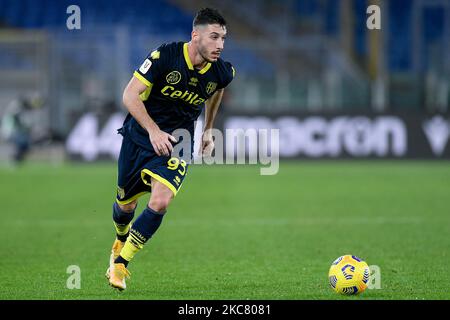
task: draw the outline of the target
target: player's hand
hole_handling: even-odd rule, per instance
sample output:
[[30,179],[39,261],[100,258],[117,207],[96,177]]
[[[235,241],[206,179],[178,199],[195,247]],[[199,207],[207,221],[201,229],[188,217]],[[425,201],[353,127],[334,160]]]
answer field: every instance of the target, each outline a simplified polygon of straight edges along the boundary
[[212,151],[214,150],[214,143],[213,138],[211,134],[207,132],[204,132],[202,136],[202,140],[201,147],[199,151],[199,155],[207,156],[208,157],[212,155]]
[[165,156],[169,156],[173,150],[173,147],[171,141],[175,143],[177,142],[176,138],[169,134],[159,129],[152,130],[154,131],[149,132],[149,135],[150,141],[155,151],[158,156],[164,155]]

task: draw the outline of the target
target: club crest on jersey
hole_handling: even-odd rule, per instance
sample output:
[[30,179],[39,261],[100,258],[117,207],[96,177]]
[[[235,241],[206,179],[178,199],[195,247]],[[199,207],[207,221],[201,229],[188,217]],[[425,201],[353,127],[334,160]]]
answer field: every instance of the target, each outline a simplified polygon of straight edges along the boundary
[[167,83],[172,84],[176,84],[181,80],[181,76],[180,72],[176,71],[171,71],[166,77],[166,79]]
[[216,87],[217,87],[217,83],[213,82],[208,82],[208,84],[206,86],[206,90],[207,94],[210,94],[215,91]]

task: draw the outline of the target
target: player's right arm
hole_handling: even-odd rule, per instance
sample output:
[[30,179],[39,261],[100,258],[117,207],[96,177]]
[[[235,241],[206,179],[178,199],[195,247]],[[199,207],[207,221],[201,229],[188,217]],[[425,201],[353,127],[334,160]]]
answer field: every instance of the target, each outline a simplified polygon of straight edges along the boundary
[[135,76],[133,76],[126,87],[123,94],[123,102],[129,112],[144,129],[148,132],[150,141],[155,151],[158,156],[164,155],[169,156],[173,149],[173,147],[170,141],[176,142],[175,138],[169,134],[161,130],[146,111],[145,106],[140,96],[148,87]]

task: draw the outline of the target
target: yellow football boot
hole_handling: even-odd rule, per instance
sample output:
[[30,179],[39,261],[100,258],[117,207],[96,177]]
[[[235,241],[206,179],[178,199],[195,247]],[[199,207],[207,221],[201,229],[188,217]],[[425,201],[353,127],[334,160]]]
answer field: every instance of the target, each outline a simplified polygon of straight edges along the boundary
[[109,284],[113,287],[118,289],[121,291],[126,289],[126,284],[125,279],[130,278],[131,274],[128,270],[123,263],[115,263],[110,267],[109,272]]
[[110,261],[110,267],[113,263],[114,264],[115,259],[119,256],[121,251],[125,244],[125,242],[121,242],[121,241],[116,239],[113,244],[111,252]]
[[116,239],[113,244],[111,252],[110,259],[109,267],[106,272],[105,276],[109,279],[110,277],[110,269],[113,267],[115,259],[119,256],[122,249],[125,243],[126,242],[121,242],[120,240]]

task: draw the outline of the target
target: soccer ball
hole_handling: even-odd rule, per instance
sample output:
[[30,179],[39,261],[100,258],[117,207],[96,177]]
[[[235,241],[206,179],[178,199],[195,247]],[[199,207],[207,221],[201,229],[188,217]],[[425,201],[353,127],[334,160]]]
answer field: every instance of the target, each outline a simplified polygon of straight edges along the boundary
[[350,255],[345,255],[336,259],[332,264],[329,270],[329,282],[333,290],[340,294],[349,295],[354,295],[362,293],[367,288],[370,272],[369,268],[366,262],[356,256]]

